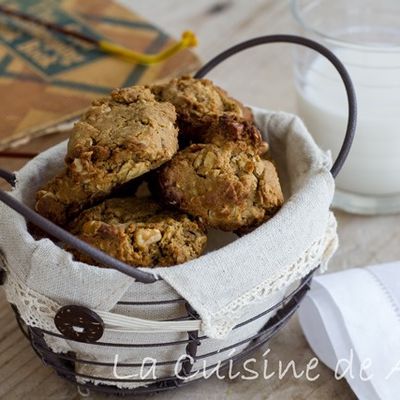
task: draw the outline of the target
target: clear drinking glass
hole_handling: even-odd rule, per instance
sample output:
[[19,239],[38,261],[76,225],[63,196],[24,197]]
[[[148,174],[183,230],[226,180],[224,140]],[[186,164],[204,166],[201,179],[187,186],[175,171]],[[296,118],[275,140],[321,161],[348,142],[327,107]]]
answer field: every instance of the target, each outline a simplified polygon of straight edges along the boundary
[[[334,205],[349,212],[365,214],[380,214],[400,211],[400,0],[291,0],[292,12],[300,27],[301,34],[317,41],[332,50],[341,60],[347,68],[354,83],[358,101],[358,124],[353,146],[345,165],[338,177]],[[319,55],[307,49],[295,48],[295,77],[299,114],[321,148],[331,150],[335,158],[339,150],[347,121],[347,105],[344,88],[340,79],[333,67]]]

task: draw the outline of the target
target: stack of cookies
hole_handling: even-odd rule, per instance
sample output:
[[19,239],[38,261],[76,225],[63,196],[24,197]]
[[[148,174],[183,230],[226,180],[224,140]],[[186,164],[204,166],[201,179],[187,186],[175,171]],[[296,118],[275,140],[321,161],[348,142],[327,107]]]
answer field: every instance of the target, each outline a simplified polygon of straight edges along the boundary
[[[200,256],[207,243],[207,227],[244,234],[272,217],[282,205],[283,197],[277,173],[268,153],[268,147],[254,123],[251,111],[209,80],[184,77],[163,84],[148,86],[137,86],[114,90],[110,96],[96,101],[75,126],[69,140],[64,171],[38,190],[35,209],[41,214],[93,246],[130,265],[143,267],[170,266],[185,262]],[[77,260],[94,263],[88,256],[72,251]],[[145,181],[150,191],[144,196],[138,188]]]

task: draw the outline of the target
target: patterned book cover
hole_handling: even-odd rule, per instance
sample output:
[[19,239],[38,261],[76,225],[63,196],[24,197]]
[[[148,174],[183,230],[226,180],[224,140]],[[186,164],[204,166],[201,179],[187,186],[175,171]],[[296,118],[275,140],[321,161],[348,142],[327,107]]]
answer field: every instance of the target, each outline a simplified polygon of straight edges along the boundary
[[[161,63],[149,66],[135,64],[106,54],[88,45],[45,30],[32,24],[19,22],[15,19],[0,15],[0,148],[9,147],[43,134],[50,127],[81,114],[93,99],[109,93],[112,88],[154,81],[194,71],[199,65],[199,61],[191,51],[185,50]],[[174,41],[157,27],[113,1],[106,0],[0,0],[0,4],[10,7],[100,39],[106,39],[135,50],[150,54],[158,52],[171,45]]]

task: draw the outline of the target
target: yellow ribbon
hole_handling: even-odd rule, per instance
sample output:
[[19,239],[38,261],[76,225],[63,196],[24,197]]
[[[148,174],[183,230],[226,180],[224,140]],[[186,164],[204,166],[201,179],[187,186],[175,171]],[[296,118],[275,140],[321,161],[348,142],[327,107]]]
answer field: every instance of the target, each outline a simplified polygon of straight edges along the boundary
[[155,54],[145,54],[137,52],[127,48],[105,40],[98,41],[98,44],[101,50],[107,53],[112,54],[137,63],[144,64],[154,64],[165,60],[183,49],[197,46],[198,42],[197,38],[193,32],[189,31],[185,31],[182,35],[181,40],[174,44],[170,47],[159,53]]

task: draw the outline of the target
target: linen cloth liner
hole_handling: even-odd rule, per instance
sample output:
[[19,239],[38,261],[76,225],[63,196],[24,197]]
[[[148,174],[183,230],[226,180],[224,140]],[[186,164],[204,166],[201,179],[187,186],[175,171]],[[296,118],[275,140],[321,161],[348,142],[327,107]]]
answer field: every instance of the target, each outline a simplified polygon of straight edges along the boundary
[[[53,322],[54,312],[62,305],[79,304],[95,310],[108,311],[146,319],[160,320],[180,317],[184,311],[180,305],[172,305],[133,307],[116,305],[118,301],[157,301],[176,298],[180,295],[186,298],[199,315],[202,322],[202,333],[209,337],[199,348],[200,355],[218,350],[250,337],[258,332],[270,317],[271,313],[231,332],[234,326],[260,313],[282,299],[290,285],[320,264],[324,267],[337,246],[336,221],[329,210],[334,190],[334,181],[329,171],[331,164],[330,154],[320,150],[300,120],[291,114],[271,112],[253,108],[256,122],[270,146],[285,192],[285,203],[276,216],[249,234],[231,241],[233,235],[221,233],[217,241],[229,243],[220,249],[215,242],[210,245],[218,248],[197,259],[175,267],[146,270],[162,277],[162,281],[151,284],[139,283],[115,270],[99,268],[71,260],[72,256],[49,239],[35,240],[28,232],[24,218],[3,204],[0,204],[0,260],[8,272],[5,286],[8,300],[16,305],[25,323],[57,332]],[[185,353],[185,345],[132,349],[82,344],[45,336],[46,342],[56,352],[74,351],[78,358],[113,362],[117,353],[120,361],[139,362],[146,357],[153,357],[160,361],[173,360]],[[17,184],[11,195],[33,208],[36,191],[49,179],[62,170],[66,146],[65,141],[39,155],[17,173]],[[119,343],[157,343],[188,339],[186,333],[139,334],[110,332],[106,331],[101,341]],[[112,368],[77,363],[76,372],[83,374],[115,378]],[[173,366],[164,366],[157,369],[158,377],[173,373]],[[207,360],[212,363],[228,357],[228,352],[221,352]],[[144,384],[121,382],[119,387],[136,387]],[[98,378],[95,383],[114,384]],[[249,343],[245,343],[235,349],[237,353]],[[89,380],[81,376],[81,381]]]
[[[301,121],[293,115],[253,109],[257,124],[270,144],[272,156],[276,162],[282,182],[286,184],[286,202],[276,216],[251,233],[199,258],[172,268],[156,268],[148,271],[160,276],[181,295],[186,298],[202,318],[204,334],[214,338],[224,338],[251,304],[260,301],[274,291],[286,286],[321,262],[326,263],[336,244],[336,235],[331,232],[325,241],[330,217],[329,207],[331,203],[334,189],[334,181],[329,171],[331,164],[329,154],[322,152],[314,142]],[[48,239],[35,241],[27,231],[24,219],[2,203],[0,207],[1,248],[14,274],[34,290],[62,304],[81,304],[90,308],[107,311],[112,309],[133,283],[132,279],[114,270],[95,268],[80,262],[72,261],[72,256]],[[32,207],[35,191],[46,181],[62,169],[66,146],[64,142],[39,155],[17,173],[17,185],[12,195]],[[317,253],[311,262],[303,261],[297,273],[293,275],[293,266],[313,245]],[[326,249],[314,245],[322,240]]]

